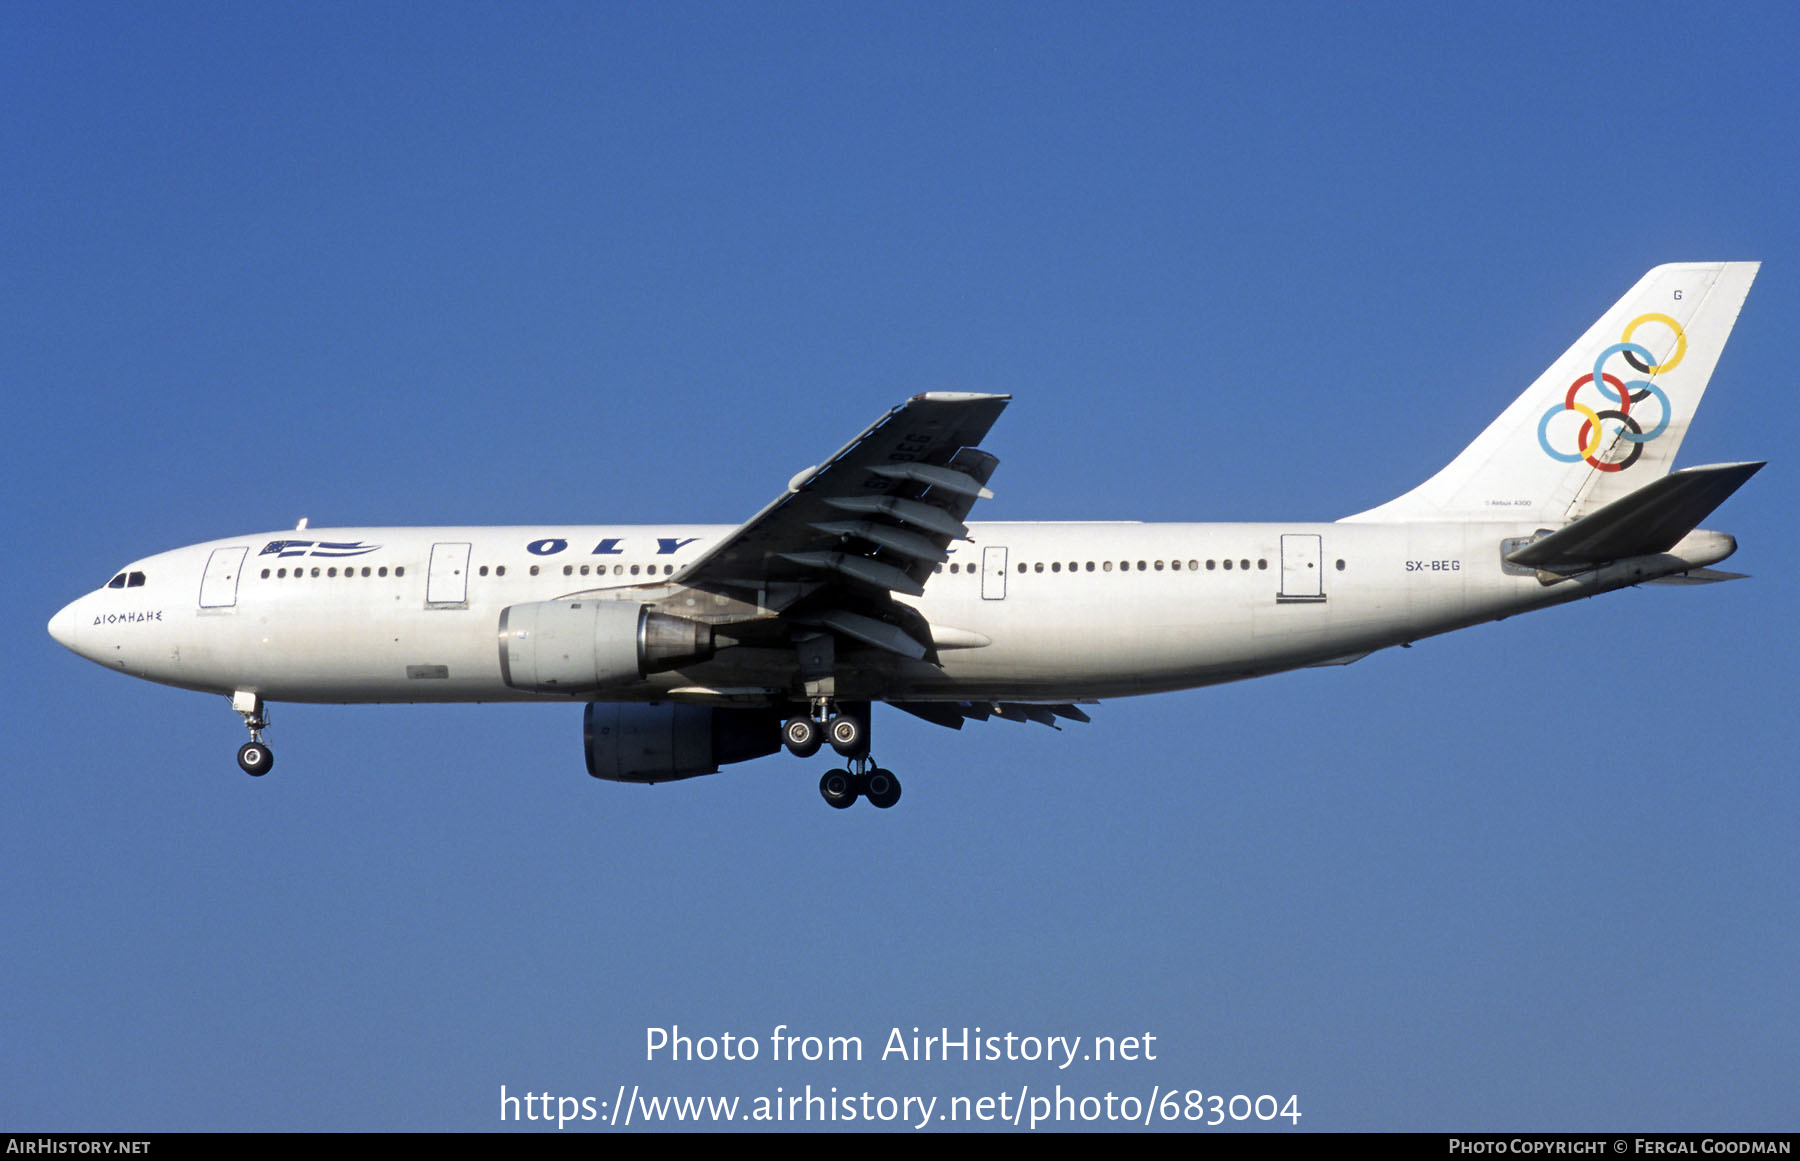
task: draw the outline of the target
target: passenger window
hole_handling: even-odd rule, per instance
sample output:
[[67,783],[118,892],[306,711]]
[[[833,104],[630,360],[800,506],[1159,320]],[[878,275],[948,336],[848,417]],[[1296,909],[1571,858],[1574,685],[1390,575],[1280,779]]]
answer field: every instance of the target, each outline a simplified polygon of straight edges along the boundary
[[377,571],[377,575],[380,577],[386,577],[388,572],[387,566],[380,566]]
[[1017,565],[1017,571],[1022,574],[1027,572],[1027,563],[1022,562]]
[[496,567],[495,572],[496,576],[502,577],[505,575],[506,569],[504,565]]
[[1091,573],[1091,572],[1095,571],[1095,564],[1091,561],[1087,561],[1085,567],[1086,571]]
[[1266,558],[1258,560],[1257,564],[1258,570],[1266,570],[1268,566],[1268,562]]
[[1157,571],[1163,571],[1164,567],[1164,563],[1161,559],[1154,562],[1154,569]]
[[1109,560],[1102,563],[1102,570],[1105,572],[1109,572],[1113,571],[1113,562]]
[[1060,573],[1062,570],[1062,565],[1060,561],[1052,562],[1051,569],[1052,573]]
[[536,565],[530,566],[530,571],[529,575],[534,577],[539,575],[540,570],[540,566]]
[[1198,571],[1199,567],[1199,562],[1195,559],[1190,559],[1188,562],[1188,567],[1190,571]]
[[394,570],[394,576],[397,578],[404,576],[404,566],[396,566]]
[[1223,568],[1228,571],[1232,570],[1233,566],[1233,562],[1229,559],[1225,559],[1223,562]]
[[1044,566],[1042,562],[1037,562],[1033,565],[1035,573],[1042,573],[1044,570]]

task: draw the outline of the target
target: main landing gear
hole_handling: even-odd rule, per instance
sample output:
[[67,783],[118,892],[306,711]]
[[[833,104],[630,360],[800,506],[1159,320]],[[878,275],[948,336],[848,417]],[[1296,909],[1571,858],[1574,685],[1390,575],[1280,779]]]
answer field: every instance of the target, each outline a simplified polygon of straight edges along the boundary
[[866,758],[856,764],[867,768],[857,770],[835,769],[827,772],[820,780],[820,793],[827,803],[835,808],[842,809],[852,806],[859,796],[866,798],[874,806],[884,809],[894,806],[901,796],[901,787],[898,779],[889,770],[866,765]]
[[252,739],[239,748],[237,757],[238,763],[245,773],[258,778],[266,773],[273,767],[273,752],[262,740],[261,731],[267,727],[268,723],[262,698],[257,694],[240,691],[232,696],[232,706],[244,719],[244,723]]
[[827,742],[848,761],[849,769],[833,769],[822,776],[819,787],[823,799],[836,809],[849,808],[860,796],[882,810],[894,806],[902,796],[900,782],[892,772],[874,765],[869,755],[868,705],[836,708],[830,698],[815,698],[808,714],[794,716],[783,724],[782,734],[785,747],[797,757],[811,757]]
[[797,757],[811,757],[828,740],[834,750],[847,758],[867,756],[867,726],[861,718],[853,713],[828,713],[822,723],[810,716],[797,716],[788,720],[783,727],[783,740],[787,749]]

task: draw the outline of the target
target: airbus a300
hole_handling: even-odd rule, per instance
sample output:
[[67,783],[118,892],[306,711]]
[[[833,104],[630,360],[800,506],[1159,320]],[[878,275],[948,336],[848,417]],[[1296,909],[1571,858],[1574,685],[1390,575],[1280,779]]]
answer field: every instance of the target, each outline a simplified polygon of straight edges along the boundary
[[584,706],[583,750],[592,777],[623,782],[673,782],[786,749],[805,758],[828,746],[844,760],[823,775],[819,791],[832,806],[895,804],[901,782],[870,757],[870,706],[882,702],[952,729],[968,720],[1089,721],[1084,704],[1358,660],[1375,650],[1637,584],[1718,582],[1736,541],[1697,525],[1763,465],[1736,463],[1670,469],[1759,264],[1695,263],[1652,269],[1452,462],[1406,495],[1332,523],[969,523],[999,461],[982,446],[1009,396],[930,392],[900,404],[819,465],[802,471],[748,522],[735,526],[297,528],[216,540],[139,559],[53,616],[51,636],[78,655],[135,677],[228,696],[251,734],[237,760],[253,776],[268,772],[267,703],[562,701]]

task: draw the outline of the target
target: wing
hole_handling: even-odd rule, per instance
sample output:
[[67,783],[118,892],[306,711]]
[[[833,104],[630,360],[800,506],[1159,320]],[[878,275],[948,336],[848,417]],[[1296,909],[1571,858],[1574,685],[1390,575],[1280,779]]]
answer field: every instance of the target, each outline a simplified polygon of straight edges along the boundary
[[[894,707],[934,724],[960,730],[965,719],[985,721],[994,716],[1017,722],[1034,721],[1060,730],[1058,719],[1089,723],[1091,717],[1072,703],[951,701],[947,702],[891,702]],[[1097,704],[1089,699],[1085,704]]]
[[950,541],[969,538],[964,521],[975,500],[992,496],[985,486],[999,460],[977,447],[1010,399],[1008,395],[932,393],[915,396],[880,419],[824,463],[795,475],[784,493],[674,577],[674,583],[741,599],[792,624],[811,627],[909,658],[926,658],[931,652],[929,628],[915,611],[893,600],[894,593],[919,596],[930,573],[947,558]]

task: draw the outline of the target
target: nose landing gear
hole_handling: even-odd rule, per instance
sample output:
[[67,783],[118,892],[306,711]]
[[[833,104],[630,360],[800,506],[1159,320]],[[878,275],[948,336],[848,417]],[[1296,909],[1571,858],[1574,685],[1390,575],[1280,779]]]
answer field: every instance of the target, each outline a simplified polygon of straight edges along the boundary
[[263,742],[251,741],[240,747],[237,757],[238,764],[247,773],[254,777],[260,777],[272,768],[273,760],[272,752]]
[[263,699],[257,694],[238,690],[232,697],[233,708],[244,718],[244,723],[250,734],[251,740],[240,747],[237,756],[238,763],[244,772],[254,777],[261,777],[273,767],[273,751],[263,742],[261,732],[268,724]]

